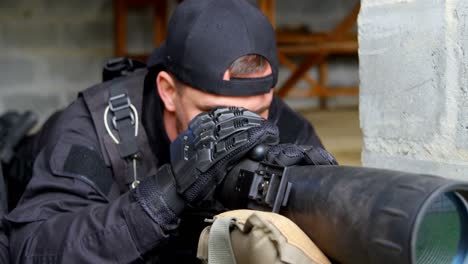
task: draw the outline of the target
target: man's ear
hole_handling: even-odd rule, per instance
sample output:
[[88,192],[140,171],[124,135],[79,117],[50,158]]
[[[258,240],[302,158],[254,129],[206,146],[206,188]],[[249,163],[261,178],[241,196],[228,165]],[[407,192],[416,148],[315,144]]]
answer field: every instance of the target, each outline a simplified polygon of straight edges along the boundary
[[159,95],[165,106],[166,110],[170,112],[174,112],[175,110],[175,99],[177,95],[177,89],[175,80],[168,72],[162,71],[158,74],[158,75],[156,79],[156,83]]

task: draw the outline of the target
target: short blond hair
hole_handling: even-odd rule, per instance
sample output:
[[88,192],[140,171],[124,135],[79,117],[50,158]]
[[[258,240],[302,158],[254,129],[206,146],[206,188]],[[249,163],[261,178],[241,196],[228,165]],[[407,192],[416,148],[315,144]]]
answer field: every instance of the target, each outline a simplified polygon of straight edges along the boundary
[[[241,57],[237,59],[232,63],[228,69],[230,72],[230,77],[238,78],[242,78],[246,75],[265,72],[269,64],[268,60],[263,57],[263,56],[255,54],[249,54]],[[178,93],[180,94],[185,86],[173,75],[172,75],[176,83],[176,88]]]
[[250,54],[241,57],[237,59],[233,62],[229,68],[230,74],[233,77],[237,77],[257,73],[262,73],[266,70],[269,63],[263,56],[255,54]]

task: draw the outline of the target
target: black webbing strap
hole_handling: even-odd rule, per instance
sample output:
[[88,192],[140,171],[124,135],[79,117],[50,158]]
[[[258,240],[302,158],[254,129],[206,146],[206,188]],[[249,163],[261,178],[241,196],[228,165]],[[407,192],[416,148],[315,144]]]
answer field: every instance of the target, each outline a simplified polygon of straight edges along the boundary
[[[118,148],[120,156],[123,159],[127,162],[127,174],[134,179],[131,187],[134,188],[139,184],[138,175],[138,168],[140,156],[140,152],[137,141],[136,128],[137,119],[139,118],[137,112],[131,108],[132,105],[126,89],[121,85],[117,85],[110,87],[109,109],[112,125],[117,132],[119,137]],[[109,122],[107,116],[105,122]]]

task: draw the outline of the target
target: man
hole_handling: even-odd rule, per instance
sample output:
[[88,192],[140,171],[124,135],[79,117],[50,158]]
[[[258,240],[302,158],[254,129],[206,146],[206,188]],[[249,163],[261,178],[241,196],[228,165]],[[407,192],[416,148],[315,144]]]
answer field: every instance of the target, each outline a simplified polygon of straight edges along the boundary
[[[17,208],[6,217],[11,227],[10,248],[13,263],[132,263],[140,261],[153,261],[176,263],[186,263],[194,260],[194,253],[183,251],[186,245],[195,250],[192,239],[183,239],[187,233],[199,234],[198,222],[179,220],[187,212],[197,214],[200,207],[206,208],[206,201],[213,201],[214,190],[224,177],[226,171],[257,144],[276,144],[279,126],[279,142],[322,146],[313,129],[306,120],[294,113],[280,100],[272,95],[278,72],[274,32],[267,19],[253,6],[243,0],[185,0],[175,11],[170,21],[166,43],[153,56],[148,71],[139,71],[130,76],[101,84],[84,91],[78,99],[58,115],[38,137],[43,145],[35,161],[32,178]],[[220,108],[209,113],[199,114],[221,106],[243,107],[250,110],[235,108]]]

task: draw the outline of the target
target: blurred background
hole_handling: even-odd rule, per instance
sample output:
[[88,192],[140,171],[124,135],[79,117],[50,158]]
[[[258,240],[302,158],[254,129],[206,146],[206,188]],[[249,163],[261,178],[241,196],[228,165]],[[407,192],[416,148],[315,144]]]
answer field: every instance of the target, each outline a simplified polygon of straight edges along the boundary
[[[102,66],[109,58],[120,56],[130,56],[142,58],[164,39],[165,24],[178,1],[173,0],[0,0],[0,111],[13,110],[32,110],[38,113],[43,121],[54,111],[64,107],[74,99],[79,91],[101,81]],[[354,0],[294,0],[252,0],[270,19],[276,28],[282,65],[278,91],[288,104],[308,118],[313,124],[328,150],[332,152],[342,164],[359,165],[361,161],[362,138],[359,126],[358,99],[359,70],[357,53],[356,20],[359,3]]]

